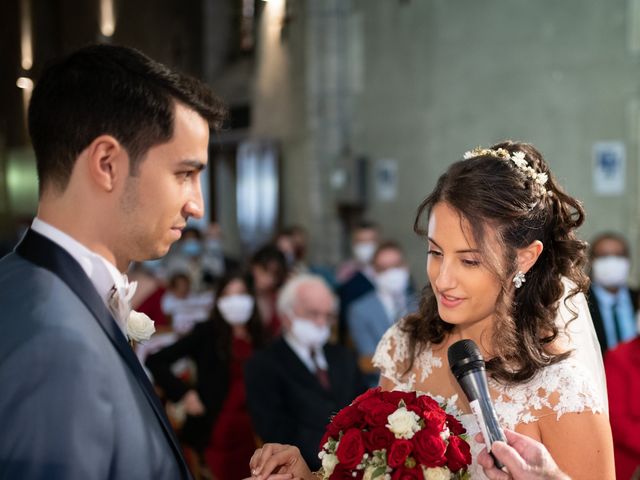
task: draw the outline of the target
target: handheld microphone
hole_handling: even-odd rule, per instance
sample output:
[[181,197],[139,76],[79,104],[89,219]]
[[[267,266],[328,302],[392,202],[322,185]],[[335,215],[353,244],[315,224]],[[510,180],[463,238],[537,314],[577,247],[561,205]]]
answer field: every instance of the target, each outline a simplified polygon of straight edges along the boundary
[[475,342],[467,339],[458,341],[450,346],[448,350],[448,361],[452,372],[465,394],[481,430],[488,451],[492,456],[497,468],[504,470],[504,466],[491,454],[491,446],[494,441],[508,442],[499,424],[489,393],[484,360]]

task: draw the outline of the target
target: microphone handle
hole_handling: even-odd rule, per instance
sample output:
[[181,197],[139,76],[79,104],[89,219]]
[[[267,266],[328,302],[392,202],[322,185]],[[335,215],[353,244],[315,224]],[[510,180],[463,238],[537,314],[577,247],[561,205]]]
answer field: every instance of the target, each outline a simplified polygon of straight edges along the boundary
[[494,441],[501,441],[507,443],[506,438],[498,422],[495,410],[490,400],[484,397],[480,397],[479,399],[471,401],[470,404],[482,432],[488,451],[492,457],[497,468],[504,470],[504,466],[493,454],[491,447]]
[[497,468],[505,470],[504,465],[495,457],[491,451],[491,446],[494,441],[502,441],[508,443],[499,424],[495,410],[490,398],[486,376],[483,370],[473,370],[462,376],[458,380],[469,401],[472,410],[483,435],[488,451],[491,455]]

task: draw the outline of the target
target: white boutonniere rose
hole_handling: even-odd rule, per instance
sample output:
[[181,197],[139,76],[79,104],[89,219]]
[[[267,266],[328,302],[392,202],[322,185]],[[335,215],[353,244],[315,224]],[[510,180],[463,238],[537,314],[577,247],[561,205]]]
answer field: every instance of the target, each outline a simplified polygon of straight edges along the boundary
[[131,311],[128,318],[127,325],[127,335],[129,339],[138,342],[149,340],[151,336],[155,331],[154,322],[150,317],[143,313],[135,311]]

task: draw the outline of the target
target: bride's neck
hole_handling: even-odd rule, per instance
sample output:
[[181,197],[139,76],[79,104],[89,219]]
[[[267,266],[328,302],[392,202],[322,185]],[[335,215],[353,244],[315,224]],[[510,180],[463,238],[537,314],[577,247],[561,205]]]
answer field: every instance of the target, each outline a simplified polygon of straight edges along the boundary
[[449,334],[447,342],[448,346],[460,340],[467,339],[474,341],[477,345],[481,353],[485,359],[491,358],[494,354],[494,350],[492,340],[493,337],[492,322],[481,322],[471,325],[456,325]]

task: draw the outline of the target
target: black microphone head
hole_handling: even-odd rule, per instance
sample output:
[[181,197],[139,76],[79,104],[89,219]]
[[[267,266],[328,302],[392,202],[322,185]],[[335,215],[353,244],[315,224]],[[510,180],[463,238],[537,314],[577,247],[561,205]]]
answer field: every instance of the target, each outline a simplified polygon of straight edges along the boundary
[[455,377],[458,379],[462,376],[471,371],[480,369],[484,370],[484,360],[476,344],[473,340],[465,339],[456,342],[449,347],[448,352],[448,359],[450,368]]

